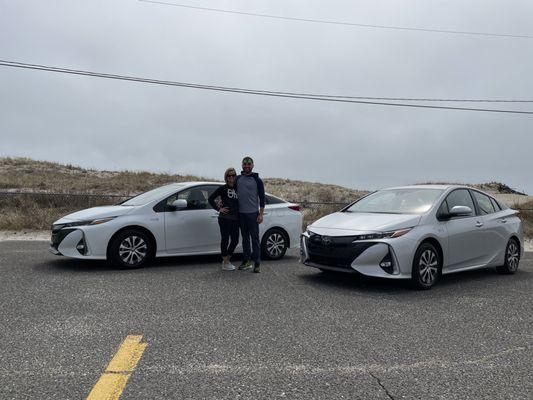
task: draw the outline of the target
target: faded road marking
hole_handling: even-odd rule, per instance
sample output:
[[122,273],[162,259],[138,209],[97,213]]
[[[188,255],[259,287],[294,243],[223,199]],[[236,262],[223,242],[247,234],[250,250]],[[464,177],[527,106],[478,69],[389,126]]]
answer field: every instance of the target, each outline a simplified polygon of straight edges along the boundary
[[117,400],[122,393],[131,374],[135,368],[147,346],[147,343],[140,343],[142,335],[128,335],[100,378],[88,396],[86,400]]

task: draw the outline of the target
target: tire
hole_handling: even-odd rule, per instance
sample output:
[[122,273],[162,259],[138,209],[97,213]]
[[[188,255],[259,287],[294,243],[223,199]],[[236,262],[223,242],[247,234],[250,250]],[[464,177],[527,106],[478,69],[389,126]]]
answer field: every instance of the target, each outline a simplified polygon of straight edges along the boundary
[[412,275],[411,279],[413,287],[419,290],[427,290],[432,288],[440,278],[442,265],[442,261],[436,248],[431,243],[424,243],[419,246],[414,257],[412,269]]
[[264,234],[261,243],[262,258],[270,260],[277,260],[282,258],[285,254],[288,247],[288,239],[285,233],[281,230],[277,228],[274,228],[269,230]]
[[121,232],[113,238],[108,249],[108,260],[115,266],[126,269],[139,268],[146,265],[153,257],[154,249],[150,238],[142,231],[134,229],[130,229]]
[[506,246],[505,253],[505,258],[504,265],[496,267],[497,272],[504,274],[514,274],[517,270],[519,266],[520,258],[520,246],[517,240],[512,237],[508,242]]

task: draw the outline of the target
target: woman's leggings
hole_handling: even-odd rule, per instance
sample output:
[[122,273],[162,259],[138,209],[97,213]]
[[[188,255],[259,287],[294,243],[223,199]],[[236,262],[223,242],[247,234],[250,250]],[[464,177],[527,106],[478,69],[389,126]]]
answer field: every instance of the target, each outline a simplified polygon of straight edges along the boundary
[[239,220],[235,220],[223,218],[219,218],[218,221],[220,229],[221,237],[221,253],[222,257],[231,256],[239,242]]

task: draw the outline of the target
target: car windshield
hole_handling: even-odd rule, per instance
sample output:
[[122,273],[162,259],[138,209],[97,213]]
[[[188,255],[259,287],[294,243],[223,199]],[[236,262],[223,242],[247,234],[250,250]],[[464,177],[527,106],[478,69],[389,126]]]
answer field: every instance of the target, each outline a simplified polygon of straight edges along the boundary
[[166,186],[160,187],[138,195],[120,204],[120,205],[125,206],[138,206],[146,204],[152,201],[161,199],[165,194],[170,194],[174,190],[178,190],[185,185],[172,185],[172,187]]
[[439,189],[426,189],[410,188],[408,189],[394,189],[378,191],[367,196],[358,201],[344,211],[350,212],[371,213],[404,214],[420,214],[428,211],[443,191]]

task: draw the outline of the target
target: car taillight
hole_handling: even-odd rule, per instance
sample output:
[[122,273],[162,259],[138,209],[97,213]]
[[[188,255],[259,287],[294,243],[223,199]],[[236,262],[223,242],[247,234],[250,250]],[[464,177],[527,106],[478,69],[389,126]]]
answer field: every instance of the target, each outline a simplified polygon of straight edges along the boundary
[[287,208],[294,210],[295,211],[300,211],[300,205],[292,205]]

